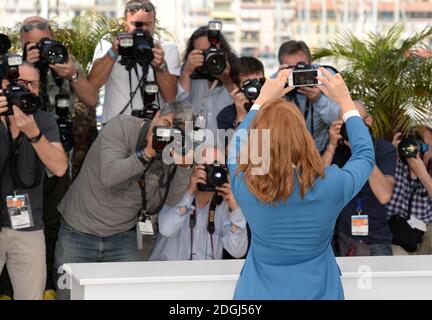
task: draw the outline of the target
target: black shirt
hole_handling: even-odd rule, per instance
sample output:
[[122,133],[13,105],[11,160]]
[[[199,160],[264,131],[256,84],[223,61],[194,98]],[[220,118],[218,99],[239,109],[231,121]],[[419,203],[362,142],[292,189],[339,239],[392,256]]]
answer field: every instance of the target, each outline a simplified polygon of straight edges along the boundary
[[[368,181],[361,191],[342,211],[337,222],[336,230],[345,234],[357,240],[361,240],[368,244],[391,244],[392,240],[392,234],[388,224],[387,210],[385,205],[382,205],[374,195],[369,183]],[[397,153],[395,147],[390,143],[386,141],[378,139],[376,143],[376,152],[375,156],[376,160],[376,164],[382,173],[386,176],[395,176]],[[353,215],[357,214],[356,208],[357,200],[361,196],[363,207],[363,213],[368,215],[369,223],[369,236],[352,236],[351,229],[351,219]]]
[[[9,158],[10,147],[9,144],[9,135],[8,130],[4,122],[0,122],[0,175],[3,168],[5,169],[2,177],[0,177],[1,217],[1,222],[0,226],[5,227],[10,227],[10,223],[6,206],[6,197],[13,195],[14,187],[7,159]],[[24,134],[18,148],[18,170],[23,183],[30,184],[34,181],[35,173],[35,164],[37,155],[30,141],[29,141]],[[17,188],[17,195],[29,194],[34,223],[34,227],[26,229],[21,229],[21,231],[34,231],[43,229],[42,213],[43,203],[43,182],[46,168],[42,162],[40,162],[41,180],[38,186],[32,189],[23,189]],[[56,121],[52,115],[43,111],[38,111],[34,116],[36,122],[40,130],[47,140],[52,143],[54,142],[61,143],[58,128]]]
[[217,123],[218,129],[222,129],[226,130],[231,129],[235,129],[234,124],[235,119],[236,121],[237,113],[236,108],[234,104],[231,104],[220,111],[220,112],[217,116]]

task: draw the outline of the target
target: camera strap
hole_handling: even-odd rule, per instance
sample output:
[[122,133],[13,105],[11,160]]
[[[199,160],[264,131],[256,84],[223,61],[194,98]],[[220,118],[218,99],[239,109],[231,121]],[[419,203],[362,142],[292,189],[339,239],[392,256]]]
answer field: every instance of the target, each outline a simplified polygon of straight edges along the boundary
[[129,107],[130,105],[133,110],[133,100],[137,93],[142,87],[146,80],[146,75],[144,75],[140,78],[138,76],[138,79],[140,79],[138,85],[137,86],[133,92],[132,89],[132,74],[130,70],[128,71],[129,75],[129,80],[130,94],[130,98],[126,105],[124,107],[120,112],[118,115],[120,115],[124,114]]
[[10,128],[10,121],[6,116],[6,121],[8,129],[8,134],[10,153],[8,162],[14,189],[18,187],[24,189],[32,189],[39,185],[41,181],[41,175],[42,177],[40,160],[35,151],[34,174],[35,174],[33,182],[29,184],[24,183],[21,178],[19,173],[18,166],[19,146],[21,143],[23,138],[23,134],[21,131],[18,136],[14,141],[12,136],[12,132]]
[[[213,235],[215,231],[215,214],[216,208],[220,203],[219,195],[215,193],[212,198],[210,203],[208,217],[208,221],[207,230],[210,236],[211,247],[212,253],[212,259],[215,260],[214,251]],[[192,203],[193,208],[194,208],[192,213],[190,216],[190,230],[191,234],[190,253],[190,260],[193,260],[193,232],[196,225],[196,200],[194,199]]]

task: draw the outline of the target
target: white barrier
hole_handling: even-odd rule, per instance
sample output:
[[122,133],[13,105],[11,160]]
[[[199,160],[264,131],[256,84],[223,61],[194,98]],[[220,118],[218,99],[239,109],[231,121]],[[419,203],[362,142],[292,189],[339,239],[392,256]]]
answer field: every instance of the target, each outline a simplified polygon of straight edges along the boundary
[[[71,292],[71,299],[78,300],[119,300],[123,299],[142,300],[231,300],[244,260],[220,260],[218,261],[186,261],[164,262],[102,263],[94,264],[65,264],[64,269],[70,278]],[[395,256],[391,257],[369,257],[337,258],[342,274],[342,280],[346,299],[352,300],[367,299],[428,299],[432,299],[432,256]]]

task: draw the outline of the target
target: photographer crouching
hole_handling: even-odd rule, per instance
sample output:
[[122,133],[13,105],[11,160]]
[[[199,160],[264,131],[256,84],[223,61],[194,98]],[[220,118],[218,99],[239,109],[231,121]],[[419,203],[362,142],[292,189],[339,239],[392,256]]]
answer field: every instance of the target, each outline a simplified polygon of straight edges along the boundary
[[[165,106],[151,121],[125,115],[114,118],[104,127],[88,152],[80,172],[58,208],[63,218],[56,247],[56,268],[61,273],[60,267],[66,263],[122,262],[141,260],[142,235],[154,235],[154,219],[149,216],[157,214],[164,203],[177,203],[185,192],[191,172],[186,166],[167,164],[163,160],[162,154],[173,131],[184,132],[185,123],[193,120],[192,106],[185,102],[174,102]],[[68,299],[68,290],[61,276],[57,282],[58,288],[57,293],[59,299]]]
[[3,80],[2,85],[3,89],[0,93],[0,175],[1,187],[0,198],[2,213],[0,223],[0,271],[6,264],[10,276],[16,300],[26,299],[42,299],[46,282],[46,271],[44,225],[42,220],[43,194],[43,186],[46,168],[57,177],[63,176],[67,169],[67,158],[61,143],[58,127],[56,122],[52,115],[41,110],[43,106],[39,96],[40,80],[38,71],[28,63],[19,64],[17,55],[15,59],[16,64],[8,66],[7,76],[8,80]]
[[166,260],[170,261],[181,260],[208,260],[223,259],[223,248],[234,258],[240,258],[246,254],[248,247],[246,220],[232,193],[227,168],[220,163],[225,163],[224,154],[214,146],[204,146],[199,149],[203,158],[198,160],[196,164],[187,190],[184,194],[183,199],[173,205],[168,203],[162,208],[159,218],[159,235],[154,249],[149,260]]
[[393,143],[398,149],[399,156],[396,168],[394,192],[390,201],[387,205],[388,213],[390,215],[389,224],[393,234],[393,243],[392,247],[394,255],[406,255],[410,254],[427,255],[432,254],[432,147],[432,124],[429,121],[419,128],[412,128],[410,132],[406,135],[398,133],[394,136]]

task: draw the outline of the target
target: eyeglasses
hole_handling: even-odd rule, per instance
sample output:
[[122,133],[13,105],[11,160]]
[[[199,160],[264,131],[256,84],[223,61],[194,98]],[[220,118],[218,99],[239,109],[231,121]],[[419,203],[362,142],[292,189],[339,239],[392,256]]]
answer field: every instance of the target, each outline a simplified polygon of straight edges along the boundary
[[126,7],[126,12],[128,12],[132,14],[132,15],[141,10],[145,11],[146,12],[150,12],[154,10],[155,8],[153,4],[149,3],[145,3],[131,2],[133,3],[129,3]]
[[17,81],[16,79],[16,83],[21,86],[25,86],[27,89],[29,84],[31,85],[33,89],[39,89],[40,85],[40,81],[38,80],[30,81],[22,79],[18,79]]
[[24,24],[21,28],[21,32],[26,32],[24,33],[30,32],[35,28],[37,28],[39,30],[46,30],[50,28],[49,24],[46,22],[32,22],[34,23],[30,23]]

